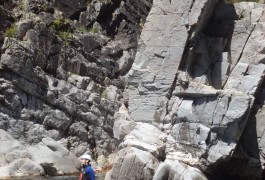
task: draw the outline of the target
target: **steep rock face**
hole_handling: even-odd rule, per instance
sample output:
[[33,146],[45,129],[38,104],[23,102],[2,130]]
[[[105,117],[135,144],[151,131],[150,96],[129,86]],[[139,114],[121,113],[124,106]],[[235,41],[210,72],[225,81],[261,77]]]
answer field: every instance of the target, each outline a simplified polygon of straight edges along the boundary
[[6,2],[2,4],[1,3],[0,10],[0,19],[2,23],[1,22],[0,29],[0,38],[1,46],[4,39],[4,35],[5,37],[4,33],[5,31],[8,27],[9,26],[11,25],[14,20],[14,19],[11,15],[9,11],[2,6],[3,5],[6,3]]
[[264,93],[263,83],[264,65],[263,59],[264,5],[256,3],[240,3],[230,7],[220,0],[162,0],[134,0],[74,1],[46,0],[38,1],[25,0],[0,2],[0,17],[3,22],[0,26],[1,57],[0,66],[0,152],[0,176],[56,175],[78,173],[78,156],[87,153],[92,154],[94,168],[102,170],[112,168],[105,179],[207,179],[203,173],[210,179],[229,177],[238,178],[260,178],[263,169],[264,131],[263,115]]
[[[152,123],[168,134],[166,142],[165,158],[169,160],[178,160],[194,166],[199,166],[202,170],[213,174],[217,171],[224,172],[226,168],[220,170],[220,166],[226,166],[236,148],[249,117],[257,92],[260,88],[263,80],[264,66],[262,59],[263,41],[258,41],[263,38],[263,19],[264,5],[255,3],[241,3],[234,6],[228,6],[222,2],[207,1],[196,7],[196,0],[193,6],[189,6],[189,2],[166,2],[154,1],[154,5],[148,17],[140,38],[140,43],[133,66],[128,76],[129,108],[129,115],[135,121],[140,121]],[[173,16],[175,21],[168,22],[162,18]],[[188,12],[193,15],[193,20],[188,21]],[[184,7],[191,7],[190,12]],[[175,5],[182,8],[174,9]],[[251,11],[246,7],[252,6]]]
[[[1,49],[0,74],[1,78],[0,95],[0,128],[24,146],[27,157],[18,155],[17,162],[10,160],[2,164],[0,176],[12,176],[43,175],[47,174],[52,175],[70,174],[78,172],[79,166],[77,157],[85,153],[91,153],[94,159],[103,169],[113,164],[110,155],[116,151],[118,144],[113,138],[114,115],[121,105],[122,93],[125,86],[124,78],[120,76],[128,71],[131,67],[140,30],[140,22],[143,23],[151,5],[151,1],[140,1],[136,3],[128,1],[128,5],[120,1],[106,1],[98,3],[93,0],[90,4],[86,1],[40,1],[22,0],[1,4],[1,17],[3,21],[0,32],[7,32],[1,35]],[[98,13],[93,22],[85,23],[82,18],[86,18],[94,16],[93,12],[89,12],[89,9],[98,7]],[[13,170],[17,163],[21,161],[21,169]],[[35,170],[31,174],[28,170],[30,166]],[[4,9],[2,5],[9,7]],[[105,11],[106,6],[109,11]]]
[[130,116],[136,121],[143,121],[160,123],[165,115],[166,112],[167,94],[170,90],[175,78],[185,48],[187,43],[192,42],[200,30],[205,25],[211,14],[217,1],[204,1],[200,2],[196,1],[154,1],[152,9],[148,17],[140,37],[139,46],[133,66],[129,73],[128,79],[129,91],[130,95],[129,102],[129,108]]
[[[246,69],[242,69],[245,75],[234,78],[233,82],[233,86],[236,86],[244,91],[247,91],[256,97],[253,108],[250,115],[243,134],[238,145],[233,154],[230,164],[227,168],[227,176],[233,178],[238,176],[242,178],[247,177],[251,179],[264,177],[264,158],[263,154],[264,150],[263,138],[264,126],[264,82],[263,80],[264,76],[263,47],[264,49],[263,41],[259,41],[264,38],[263,32],[264,30],[264,5],[260,5],[253,3],[241,3],[235,5],[238,14],[241,15],[241,19],[237,23],[235,30],[236,34],[236,41],[240,41],[244,40],[245,46],[241,47],[239,51],[235,48],[237,52],[241,52],[240,57],[240,63],[242,60],[242,65],[245,65]],[[252,8],[251,12],[245,8],[251,6]],[[245,13],[252,15],[246,17]],[[243,28],[247,30],[242,33]]]

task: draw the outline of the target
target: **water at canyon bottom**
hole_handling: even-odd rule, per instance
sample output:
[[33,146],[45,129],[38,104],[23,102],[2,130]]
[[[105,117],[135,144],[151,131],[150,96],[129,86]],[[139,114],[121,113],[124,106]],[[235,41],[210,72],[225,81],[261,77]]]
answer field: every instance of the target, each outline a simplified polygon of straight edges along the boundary
[[[23,177],[11,178],[9,179],[16,180],[78,180],[78,176],[56,176],[52,177],[46,176],[44,177]],[[96,174],[96,178],[94,179],[99,180],[104,180],[105,174]],[[2,180],[1,177],[0,180]]]

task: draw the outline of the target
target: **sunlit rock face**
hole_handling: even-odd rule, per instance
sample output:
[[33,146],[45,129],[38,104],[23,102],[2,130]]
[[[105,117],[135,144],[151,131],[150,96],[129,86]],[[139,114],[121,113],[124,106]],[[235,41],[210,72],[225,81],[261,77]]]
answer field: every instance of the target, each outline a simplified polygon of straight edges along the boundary
[[[124,2],[119,0],[95,1],[47,1],[24,0],[20,1],[0,1],[0,43],[1,47],[0,74],[0,129],[18,145],[14,147],[5,140],[1,141],[0,147],[8,146],[2,150],[0,176],[58,175],[78,173],[80,168],[77,158],[85,153],[91,154],[93,158],[93,164],[97,170],[109,169],[112,164],[119,144],[114,138],[113,129],[115,114],[123,103],[123,92],[126,82],[124,76],[132,66],[140,32],[153,2],[148,0],[130,1]],[[31,166],[33,172],[28,172]]]
[[[230,176],[232,172],[234,178],[241,175],[234,170],[229,171],[227,167],[239,168],[229,164],[231,158],[238,160],[243,153],[236,148],[240,140],[244,145],[244,136],[243,131],[248,128],[246,124],[251,114],[255,116],[256,112],[252,112],[254,100],[260,98],[258,94],[262,88],[263,75],[265,67],[263,62],[263,13],[264,5],[255,3],[240,3],[233,6],[221,2],[207,1],[198,5],[194,3],[191,7],[188,1],[170,1],[166,2],[154,1],[154,3],[141,34],[139,45],[133,66],[128,75],[129,115],[136,122],[150,123],[160,128],[163,132],[168,134],[166,142],[165,159],[172,160],[178,160],[197,167],[210,174],[220,170],[220,175]],[[249,176],[254,176],[255,172],[259,172],[256,176],[260,177],[263,168],[259,166],[251,172],[253,165],[245,163],[244,169],[248,169],[244,175]],[[255,156],[256,164],[262,164],[261,156]],[[245,143],[244,155],[252,151]],[[254,156],[249,156],[243,160],[246,162]],[[262,149],[261,140],[258,147]],[[252,6],[251,11],[246,7]],[[189,18],[192,13],[193,21]],[[240,155],[234,154],[235,150]],[[260,133],[258,139],[263,136]]]
[[129,100],[129,112],[131,117],[136,121],[143,121],[160,123],[164,118],[166,111],[166,105],[171,92],[180,66],[187,43],[194,41],[198,34],[208,21],[217,1],[179,1],[154,1],[153,6],[142,31],[140,38],[139,46],[133,66],[129,73],[128,78],[129,91],[130,95]]
[[78,173],[80,166],[77,157],[85,153],[91,154],[93,158],[92,164],[96,171],[108,171],[105,179],[208,179],[243,178],[254,179],[262,177],[264,158],[264,121],[264,36],[264,4],[249,2],[228,5],[220,0],[113,0],[96,1],[27,0],[17,1],[0,1],[0,43],[1,47],[0,72],[0,165],[0,177],[40,175],[61,175]]

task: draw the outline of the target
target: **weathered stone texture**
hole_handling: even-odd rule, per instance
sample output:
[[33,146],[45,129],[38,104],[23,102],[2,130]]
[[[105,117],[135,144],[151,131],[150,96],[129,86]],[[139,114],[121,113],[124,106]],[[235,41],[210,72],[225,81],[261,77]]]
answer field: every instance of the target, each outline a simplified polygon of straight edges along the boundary
[[171,179],[188,180],[186,179],[194,180],[198,179],[202,180],[206,180],[207,179],[201,171],[197,169],[180,163],[181,162],[175,161],[169,161],[161,163],[159,166],[158,166],[155,174],[153,178],[153,180]]
[[[94,167],[100,171],[112,168],[105,179],[208,179],[202,174],[205,172],[214,179],[245,177],[251,179],[260,178],[264,169],[264,72],[264,29],[265,21],[264,4],[249,2],[237,3],[232,6],[218,0],[106,0],[102,1],[44,0],[38,1],[32,0],[14,1],[0,1],[0,56],[0,172],[0,176],[59,175],[77,173],[79,164],[76,157],[86,153],[92,154]],[[9,36],[3,32],[13,29]]]
[[114,180],[129,179],[129,180],[138,179],[144,179],[149,180],[153,179],[153,176],[156,168],[158,164],[158,160],[148,152],[132,147],[127,147],[129,148],[125,148],[118,152],[118,156],[115,160],[110,174],[106,178]]
[[138,51],[132,68],[129,73],[128,78],[130,96],[129,99],[129,109],[130,115],[135,121],[160,122],[165,114],[165,108],[167,100],[166,95],[170,89],[174,81],[186,44],[194,38],[206,22],[214,6],[217,1],[205,1],[201,2],[197,5],[197,1],[160,1],[158,0],[153,2],[153,7],[150,12],[141,34]]

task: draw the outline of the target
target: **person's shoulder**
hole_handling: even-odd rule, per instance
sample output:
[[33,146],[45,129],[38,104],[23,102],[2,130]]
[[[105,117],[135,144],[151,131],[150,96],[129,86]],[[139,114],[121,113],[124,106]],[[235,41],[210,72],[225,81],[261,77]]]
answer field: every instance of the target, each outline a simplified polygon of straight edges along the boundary
[[93,169],[90,165],[85,168],[87,172],[88,171],[93,171]]

